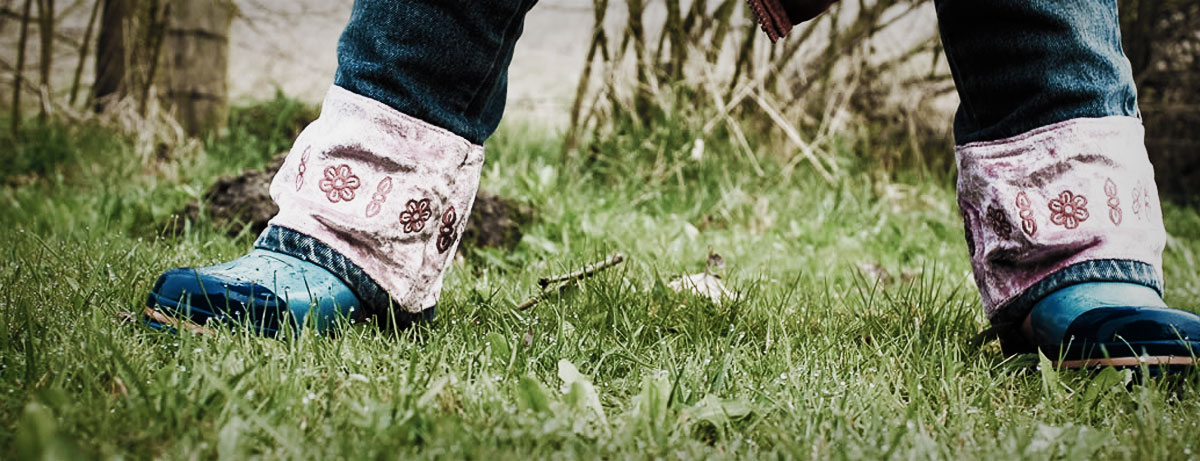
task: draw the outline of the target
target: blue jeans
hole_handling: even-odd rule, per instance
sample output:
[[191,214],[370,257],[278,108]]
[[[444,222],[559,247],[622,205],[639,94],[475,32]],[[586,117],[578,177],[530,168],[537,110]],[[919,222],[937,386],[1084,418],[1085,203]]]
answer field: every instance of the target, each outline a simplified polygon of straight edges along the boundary
[[507,70],[512,58],[514,46],[522,31],[525,15],[537,0],[501,0],[479,1],[445,0],[356,0],[350,19],[340,39],[337,51],[339,64],[334,83],[348,90],[384,103],[404,113],[449,130],[476,144],[480,144],[495,131],[504,110],[507,86]]
[[[935,0],[941,35],[961,101],[954,123],[957,144],[1005,138],[1068,119],[1137,115],[1135,88],[1129,63],[1122,52],[1115,0]],[[537,0],[501,0],[482,2],[455,0],[357,0],[338,47],[337,85],[448,130],[479,145],[495,131],[504,110],[508,67],[526,14]],[[1019,322],[1037,300],[1056,290],[1072,284],[1093,281],[1133,282],[1162,290],[1162,282],[1152,266],[1134,261],[1098,260],[1071,266],[1046,278],[1023,294],[997,323]],[[383,303],[387,295],[357,268],[310,238],[282,228],[272,228],[258,241],[260,247],[293,253],[290,242],[313,248],[324,263],[370,299],[367,304]]]
[[[941,35],[961,101],[954,125],[958,144],[1004,138],[1072,118],[1136,114],[1136,93],[1129,63],[1122,52],[1115,0],[935,0]],[[478,3],[459,0],[357,0],[338,47],[339,66],[335,82],[340,86],[447,129],[479,144],[494,132],[504,110],[508,67],[527,12],[537,0],[498,0]]]
[[955,117],[956,144],[1002,139],[1065,120],[1119,115],[1132,116],[1137,114],[1136,92],[1130,63],[1123,53],[1115,0],[935,0],[942,40],[961,102]]

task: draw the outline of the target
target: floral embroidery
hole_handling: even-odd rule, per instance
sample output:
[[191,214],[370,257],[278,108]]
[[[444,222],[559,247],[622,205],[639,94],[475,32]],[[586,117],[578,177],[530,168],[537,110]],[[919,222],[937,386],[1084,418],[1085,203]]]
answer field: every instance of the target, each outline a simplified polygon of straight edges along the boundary
[[349,165],[343,164],[336,167],[332,166],[328,167],[324,170],[324,179],[319,182],[321,192],[325,192],[328,199],[331,203],[336,203],[340,201],[350,202],[355,198],[355,190],[361,186],[361,182],[357,176],[352,174]]
[[1012,226],[1005,212],[998,208],[989,205],[986,217],[988,225],[995,234],[1006,240],[1011,238]]
[[1135,215],[1149,219],[1152,205],[1152,200],[1150,196],[1150,189],[1143,183],[1139,182],[1133,189],[1133,193],[1132,208]]
[[1037,233],[1037,226],[1036,221],[1033,217],[1034,213],[1032,209],[1031,204],[1025,192],[1019,192],[1016,198],[1016,205],[1020,211],[1019,212],[1022,222],[1021,226],[1023,232],[1032,237]]
[[380,182],[375,193],[372,195],[372,200],[368,205],[366,209],[366,217],[374,217],[381,211],[382,205],[386,202],[387,196],[391,191],[393,186],[393,181],[391,177],[387,177]]
[[457,237],[456,236],[455,226],[457,219],[455,210],[452,205],[441,215],[441,226],[439,230],[439,235],[436,243],[438,251],[442,253],[446,252],[454,243]]
[[1135,215],[1140,215],[1142,203],[1141,196],[1142,191],[1139,184],[1133,188],[1132,197],[1132,210]]
[[1110,177],[1105,181],[1104,190],[1107,197],[1108,197],[1107,204],[1109,208],[1109,216],[1114,225],[1120,226],[1122,220],[1122,211],[1120,207],[1120,201],[1118,197],[1118,192],[1116,184],[1112,180]]
[[1076,195],[1067,189],[1060,193],[1059,198],[1051,199],[1048,205],[1051,212],[1051,216],[1050,220],[1054,224],[1063,226],[1067,229],[1073,229],[1077,228],[1080,222],[1084,222],[1089,218],[1089,214],[1086,208],[1087,202],[1086,198],[1081,195]]
[[307,162],[309,157],[311,146],[310,147],[306,147],[302,154],[298,168],[298,174],[295,181],[297,191],[300,191],[304,182],[304,176],[307,170]]
[[1154,202],[1151,198],[1151,192],[1149,187],[1144,187],[1142,196],[1143,204],[1143,208],[1146,212],[1147,216],[1151,213]]
[[421,231],[424,227],[427,220],[431,217],[432,213],[429,199],[423,199],[419,200],[409,200],[406,205],[406,209],[400,215],[400,223],[402,224],[404,232],[409,233],[413,233]]

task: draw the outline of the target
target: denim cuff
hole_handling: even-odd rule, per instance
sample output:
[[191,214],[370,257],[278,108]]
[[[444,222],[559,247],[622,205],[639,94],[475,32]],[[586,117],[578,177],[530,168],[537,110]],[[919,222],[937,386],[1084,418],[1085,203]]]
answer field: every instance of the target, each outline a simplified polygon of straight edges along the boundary
[[1037,282],[997,311],[990,320],[1000,337],[1002,346],[1006,353],[1033,352],[1033,345],[1024,346],[1025,341],[1020,332],[1020,327],[1036,303],[1052,293],[1066,287],[1077,284],[1093,282],[1119,282],[1139,284],[1154,289],[1161,296],[1164,292],[1164,282],[1154,265],[1138,261],[1111,259],[1101,259],[1081,262],[1069,266],[1048,276]]
[[255,242],[254,247],[285,254],[311,262],[329,271],[346,283],[359,299],[369,315],[376,316],[383,315],[382,324],[389,325],[388,313],[394,317],[395,327],[403,329],[417,322],[432,320],[435,315],[435,306],[416,313],[410,312],[400,307],[363,269],[341,254],[313,237],[288,228],[270,224]]

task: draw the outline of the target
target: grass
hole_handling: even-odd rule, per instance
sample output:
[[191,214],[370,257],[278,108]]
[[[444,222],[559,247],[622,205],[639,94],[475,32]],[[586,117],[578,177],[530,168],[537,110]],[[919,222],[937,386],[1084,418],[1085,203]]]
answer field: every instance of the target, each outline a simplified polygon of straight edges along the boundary
[[[456,263],[445,284],[437,322],[394,335],[358,326],[335,338],[301,335],[273,341],[228,328],[212,336],[162,334],[121,320],[117,313],[139,309],[156,274],[171,267],[214,263],[242,254],[255,237],[245,232],[233,238],[203,221],[166,235],[160,224],[216,176],[261,164],[287,134],[279,118],[272,127],[234,125],[229,136],[207,140],[205,154],[172,160],[170,171],[127,163],[129,143],[88,126],[34,125],[14,141],[17,153],[0,190],[0,275],[0,459],[65,458],[433,458],[696,458],[700,457],[1026,459],[1073,458],[1140,459],[1192,458],[1200,452],[1200,407],[1195,380],[1127,387],[1128,374],[1056,372],[1029,358],[1004,359],[995,343],[977,348],[968,342],[985,324],[971,280],[951,185],[947,179],[904,184],[881,180],[868,162],[850,162],[834,185],[805,173],[783,178],[777,162],[763,156],[763,177],[756,177],[741,155],[714,142],[700,161],[668,143],[614,143],[585,159],[560,159],[557,136],[510,124],[491,142],[482,187],[532,204],[538,216],[515,251],[482,250]],[[1200,217],[1195,210],[1168,205],[1168,301],[1190,308],[1200,291]],[[577,268],[617,250],[629,261],[523,313],[512,307],[535,292],[537,278]],[[724,280],[740,297],[720,304],[666,288],[678,275],[702,271],[710,248],[728,261]],[[864,264],[879,265],[895,277],[884,282],[859,269]],[[841,158],[860,157],[849,142]]]

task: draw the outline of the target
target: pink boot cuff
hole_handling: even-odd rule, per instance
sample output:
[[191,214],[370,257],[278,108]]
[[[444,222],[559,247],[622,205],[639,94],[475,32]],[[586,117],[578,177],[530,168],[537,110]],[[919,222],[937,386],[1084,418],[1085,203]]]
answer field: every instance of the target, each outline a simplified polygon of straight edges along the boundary
[[976,279],[988,317],[994,319],[1014,299],[1042,279],[1075,263],[1098,260],[1124,260],[1150,264],[1162,276],[1161,261],[1166,238],[1153,171],[1144,146],[1144,131],[1138,118],[1116,116],[1112,117],[1069,120],[1006,139],[957,146],[959,204],[965,221],[967,242]]
[[416,313],[437,304],[445,271],[453,257],[476,194],[484,158],[483,149],[450,132],[401,113],[381,103],[333,85],[325,97],[320,116],[300,134],[269,190],[281,211],[269,224],[288,228],[313,237],[359,266],[404,309]]

